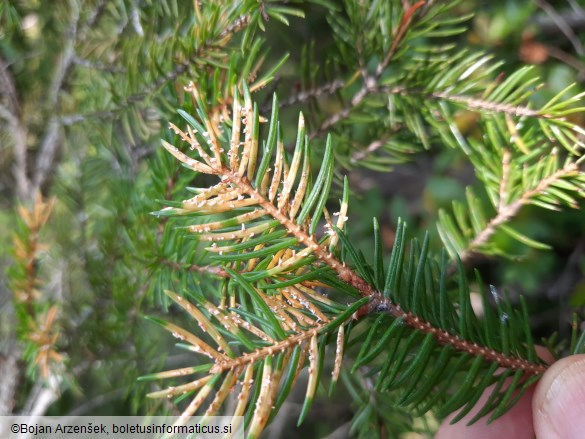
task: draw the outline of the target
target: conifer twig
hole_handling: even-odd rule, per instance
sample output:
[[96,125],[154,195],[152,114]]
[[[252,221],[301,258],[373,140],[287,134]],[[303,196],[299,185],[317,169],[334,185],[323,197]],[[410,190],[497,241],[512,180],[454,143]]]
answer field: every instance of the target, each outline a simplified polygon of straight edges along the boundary
[[[298,104],[304,103],[313,98],[318,98],[326,94],[332,94],[344,87],[345,83],[340,80],[336,80],[323,84],[317,87],[299,92],[291,95],[285,100],[279,103],[279,107],[283,108]],[[271,109],[271,101],[262,107],[262,112],[269,112]]]
[[205,51],[219,47],[225,47],[229,42],[234,34],[242,30],[250,23],[250,16],[240,16],[226,27],[219,36],[219,39],[208,39],[202,44],[184,61],[175,63],[175,67],[170,71],[159,77],[141,91],[132,94],[127,97],[124,102],[110,109],[81,114],[64,115],[59,118],[64,125],[72,125],[86,120],[105,119],[111,119],[117,117],[118,113],[128,108],[134,104],[144,101],[154,92],[160,89],[165,85],[175,80],[188,71],[198,58],[204,57]]
[[311,134],[310,138],[312,139],[320,136],[332,126],[348,117],[353,109],[357,107],[368,95],[378,90],[379,87],[378,82],[384,70],[389,64],[396,53],[399,46],[406,34],[412,22],[415,12],[423,6],[426,2],[422,0],[416,3],[405,11],[401,22],[399,26],[396,30],[389,50],[385,57],[377,66],[374,75],[368,75],[362,70],[362,74],[364,77],[363,86],[351,100],[349,105],[346,106],[341,110],[323,121],[316,131]]
[[521,370],[528,375],[533,375],[542,374],[548,367],[519,358],[512,357],[469,341],[465,340],[442,329],[435,327],[409,312],[402,310],[399,304],[394,304],[390,299],[383,297],[378,291],[372,295],[371,302],[367,305],[368,312],[376,311],[384,311],[390,314],[397,319],[402,319],[405,324],[426,334],[433,334],[434,338],[442,345],[451,346],[462,352],[466,352],[474,356],[480,356],[488,361],[497,363],[504,368]]
[[380,138],[373,141],[366,147],[362,149],[356,151],[351,155],[350,160],[350,164],[355,164],[373,153],[385,145],[390,138],[392,133],[391,132],[387,132]]
[[542,113],[537,110],[533,110],[524,106],[518,106],[501,103],[493,102],[471,97],[456,95],[452,95],[446,92],[441,92],[437,91],[429,95],[430,97],[447,100],[452,102],[466,105],[471,110],[475,110],[491,112],[508,114],[513,116],[550,119],[555,117],[551,115]]
[[253,188],[247,178],[239,176],[234,172],[225,167],[216,169],[218,175],[224,177],[225,182],[234,184],[238,187],[247,195],[254,200],[271,216],[279,221],[287,230],[291,235],[295,237],[320,260],[335,271],[340,279],[359,290],[364,297],[374,294],[374,288],[366,282],[360,277],[350,268],[335,258],[326,247],[319,245],[315,237],[302,230],[300,226],[296,224],[286,215],[271,202],[259,193],[257,189]]
[[369,76],[367,82],[354,96],[349,104],[336,113],[327,118],[319,127],[316,131],[311,134],[311,139],[322,136],[329,128],[343,120],[348,118],[353,108],[357,107],[367,96],[378,93],[419,96],[425,98],[449,101],[458,104],[465,105],[470,111],[481,111],[505,114],[518,117],[525,117],[547,119],[554,119],[559,117],[520,105],[512,105],[503,103],[495,102],[473,97],[451,94],[444,91],[437,91],[430,93],[425,92],[419,89],[408,88],[403,86],[390,87],[378,86],[376,76]]
[[[500,204],[494,217],[490,220],[485,228],[473,238],[465,250],[459,254],[459,256],[463,264],[467,263],[469,259],[473,256],[478,248],[487,243],[500,226],[504,224],[517,214],[522,207],[530,203],[531,199],[543,193],[552,185],[556,182],[579,172],[579,166],[575,163],[571,163],[566,166],[558,170],[548,177],[540,181],[536,187],[523,193],[520,197],[510,204]],[[450,271],[454,271],[452,266]]]
[[375,78],[379,78],[394,56],[412,21],[413,17],[417,10],[424,6],[426,2],[425,0],[421,0],[409,7],[407,1],[403,6],[405,10],[400,25],[395,33],[391,46],[387,54],[381,63],[376,68]]
[[[38,262],[40,253],[44,247],[40,240],[40,231],[49,219],[55,200],[43,201],[41,196],[37,195],[33,206],[30,210],[21,206],[18,210],[22,221],[25,226],[25,231],[21,236],[16,234],[14,238],[15,258],[16,265],[20,270],[16,272],[12,281],[13,285],[15,306],[24,309],[26,313],[20,313],[20,324],[27,327],[26,341],[34,346],[34,363],[40,372],[40,376],[28,397],[23,414],[34,416],[41,416],[58,397],[63,379],[62,371],[64,356],[59,353],[56,346],[60,336],[56,323],[59,309],[58,305],[53,305],[44,313],[40,313],[41,295],[39,289],[40,284]],[[19,371],[12,371],[15,375]]]

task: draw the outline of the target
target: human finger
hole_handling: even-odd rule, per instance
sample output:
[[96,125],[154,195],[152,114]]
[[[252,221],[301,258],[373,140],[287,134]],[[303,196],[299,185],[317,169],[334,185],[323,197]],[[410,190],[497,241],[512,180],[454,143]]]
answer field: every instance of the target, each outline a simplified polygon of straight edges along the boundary
[[533,401],[534,425],[537,438],[556,439],[582,439],[585,435],[585,355],[581,354],[563,358],[550,366],[537,385]]

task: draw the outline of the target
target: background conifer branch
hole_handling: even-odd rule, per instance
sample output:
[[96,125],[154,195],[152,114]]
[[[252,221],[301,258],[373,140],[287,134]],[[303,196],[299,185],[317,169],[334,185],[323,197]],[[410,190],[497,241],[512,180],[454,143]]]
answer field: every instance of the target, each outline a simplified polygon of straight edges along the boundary
[[[527,191],[510,204],[505,204],[505,191],[501,195],[500,200],[502,204],[498,208],[495,216],[491,218],[483,230],[480,231],[471,241],[466,249],[459,253],[462,262],[466,263],[477,249],[486,244],[500,226],[508,222],[512,218],[517,215],[520,209],[531,202],[534,198],[546,193],[547,189],[569,177],[582,176],[583,172],[576,163],[570,163],[563,168],[558,170],[551,175],[541,180],[535,188]],[[509,163],[504,162],[504,169],[509,168]],[[504,178],[502,181],[502,185],[508,180]]]
[[362,70],[364,77],[364,83],[357,93],[354,95],[349,104],[335,114],[325,119],[315,131],[311,134],[311,138],[319,137],[329,130],[330,127],[347,118],[353,109],[359,106],[368,95],[376,91],[380,79],[385,70],[390,63],[404,39],[415,17],[418,10],[425,5],[426,1],[419,1],[411,6],[403,5],[404,9],[400,24],[393,36],[391,45],[383,60],[376,66],[374,75],[367,74]]
[[[318,98],[326,94],[333,94],[344,87],[345,83],[340,80],[334,80],[330,82],[311,89],[301,91],[291,95],[285,100],[279,103],[279,107],[283,109],[287,107],[302,103],[305,103],[311,99]],[[262,106],[262,112],[269,112],[271,109],[271,104],[269,101],[266,105]]]

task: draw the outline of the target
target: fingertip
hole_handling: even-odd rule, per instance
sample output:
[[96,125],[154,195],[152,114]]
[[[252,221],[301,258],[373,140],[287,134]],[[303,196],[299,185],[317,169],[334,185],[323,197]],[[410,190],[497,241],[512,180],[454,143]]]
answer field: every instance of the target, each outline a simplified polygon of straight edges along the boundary
[[584,437],[585,427],[585,355],[574,355],[562,359],[551,365],[538,383],[533,400],[534,427],[537,438],[556,439],[579,439]]

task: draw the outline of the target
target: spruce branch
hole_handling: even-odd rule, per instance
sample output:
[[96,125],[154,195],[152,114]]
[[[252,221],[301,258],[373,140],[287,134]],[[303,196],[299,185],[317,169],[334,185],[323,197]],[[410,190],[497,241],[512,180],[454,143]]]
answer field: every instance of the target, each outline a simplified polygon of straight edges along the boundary
[[[582,197],[585,181],[582,166],[582,149],[584,145],[580,127],[565,120],[565,115],[575,110],[569,104],[580,101],[581,95],[577,95],[565,102],[558,104],[556,96],[537,113],[548,117],[535,117],[525,114],[517,120],[509,113],[482,116],[480,123],[486,133],[485,142],[467,141],[454,124],[449,110],[444,105],[440,111],[449,125],[450,132],[443,135],[443,139],[462,150],[468,156],[485,188],[494,213],[489,213],[470,187],[467,191],[465,208],[460,202],[453,202],[453,217],[448,216],[444,211],[440,211],[438,228],[442,239],[452,256],[458,255],[465,264],[469,264],[475,254],[494,255],[505,255],[504,251],[493,242],[492,238],[499,229],[515,240],[534,248],[547,250],[548,246],[523,235],[509,224],[526,204],[557,211],[563,206],[578,208],[578,198]],[[562,146],[567,152],[566,158],[561,159],[558,146]],[[456,268],[453,264],[449,270],[452,274]]]
[[42,297],[37,288],[39,284],[38,274],[38,261],[40,252],[44,249],[44,245],[40,241],[40,232],[47,222],[53,209],[55,200],[44,201],[42,195],[38,194],[32,207],[28,209],[23,206],[19,207],[18,212],[23,225],[22,230],[14,235],[14,257],[17,264],[14,268],[13,277],[13,289],[16,300],[16,302],[25,306],[29,315],[34,318],[36,314],[35,303]]
[[[432,408],[439,417],[461,408],[454,421],[466,416],[487,389],[490,396],[471,422],[489,414],[490,421],[504,414],[545,371],[548,366],[537,356],[525,303],[517,310],[491,286],[493,304],[482,290],[484,316],[476,316],[470,304],[470,292],[463,266],[474,252],[487,251],[493,236],[500,230],[525,243],[537,245],[507,224],[527,203],[555,209],[560,204],[575,205],[575,193],[582,193],[583,178],[576,159],[583,144],[581,128],[567,121],[566,116],[581,110],[573,106],[581,96],[563,100],[560,94],[536,111],[529,103],[535,81],[524,68],[500,82],[490,79],[498,64],[491,64],[489,55],[461,53],[449,58],[449,50],[431,52],[423,62],[404,59],[408,38],[434,34],[418,24],[436,17],[423,1],[411,6],[405,2],[382,55],[368,53],[367,38],[357,40],[357,70],[347,82],[336,81],[290,98],[289,103],[301,103],[323,93],[345,91],[359,77],[363,82],[337,113],[325,118],[315,130],[307,134],[301,113],[293,154],[289,159],[282,143],[277,111],[285,106],[273,101],[270,120],[264,119],[251,99],[251,89],[222,91],[225,99],[207,98],[205,87],[187,86],[186,91],[192,94],[193,111],[178,111],[187,125],[170,124],[175,137],[164,140],[163,147],[192,172],[218,177],[218,184],[193,190],[193,198],[170,203],[154,215],[183,218],[185,233],[193,234],[222,273],[221,289],[167,295],[199,324],[205,338],[166,322],[156,321],[188,345],[184,347],[207,358],[201,366],[163,372],[146,377],[154,379],[194,375],[193,380],[152,393],[150,397],[173,397],[187,391],[192,397],[182,417],[204,411],[209,415],[219,412],[232,388],[238,395],[237,415],[245,414],[248,435],[255,438],[282,404],[302,368],[309,367],[309,380],[300,420],[304,419],[316,393],[328,344],[334,344],[333,382],[341,376],[351,354],[353,372],[367,365],[376,392],[398,391],[398,405],[410,407],[419,415]],[[407,127],[427,146],[431,144],[426,131],[468,155],[484,184],[495,214],[487,216],[471,188],[467,193],[468,209],[455,203],[453,219],[442,212],[439,232],[454,263],[443,253],[439,263],[429,256],[429,240],[406,242],[406,226],[400,222],[388,266],[384,264],[380,226],[374,221],[373,264],[353,246],[347,231],[348,186],[345,180],[340,211],[332,216],[326,208],[334,170],[332,137],[328,135],[317,177],[311,177],[310,142],[367,104],[381,114],[381,97],[388,99],[392,128],[363,150],[350,154],[349,163],[360,161],[392,141],[396,130]],[[460,107],[478,113],[485,142],[461,135],[451,113]],[[439,23],[438,37],[460,32],[450,26],[464,18]],[[562,164],[550,148],[564,147],[569,156]],[[371,73],[367,71],[368,57],[377,55],[377,62]],[[322,295],[322,287],[335,292],[329,298]],[[382,17],[386,11],[381,7],[375,11]],[[338,295],[352,299],[343,304]],[[385,75],[393,63],[393,76]],[[251,68],[244,76],[255,77]],[[484,286],[478,275],[476,285]]]
[[403,5],[404,11],[400,25],[395,31],[390,49],[380,64],[376,67],[375,74],[375,78],[380,78],[384,70],[389,64],[396,53],[412,22],[414,16],[417,11],[428,3],[430,3],[429,1],[421,0],[410,6],[406,1]]
[[[485,134],[482,141],[465,137],[459,130],[450,107],[444,101],[430,111],[441,115],[444,125],[428,119],[441,135],[441,139],[453,147],[461,150],[469,159],[486,191],[493,213],[488,210],[472,188],[467,189],[465,205],[457,201],[453,202],[452,217],[444,211],[439,212],[438,230],[450,254],[454,257],[459,256],[468,266],[474,255],[508,255],[492,238],[499,230],[516,241],[537,249],[548,249],[547,245],[526,236],[514,228],[512,221],[524,206],[529,204],[551,210],[558,210],[563,206],[576,208],[585,188],[582,166],[582,153],[585,146],[583,128],[567,120],[567,116],[583,110],[578,106],[584,94],[578,94],[563,100],[562,96],[569,90],[563,90],[538,110],[532,110],[523,105],[534,93],[532,86],[538,79],[530,77],[530,68],[523,68],[512,74],[504,81],[485,92],[481,104],[473,100],[451,99],[453,103],[465,105],[468,110],[476,106],[480,114],[478,125]],[[463,70],[473,69],[484,60],[475,61],[470,65],[464,61],[453,77]],[[561,158],[560,146],[566,150],[566,157]],[[457,267],[452,263],[449,272],[454,273]],[[451,83],[451,78],[441,86]]]
[[[235,34],[245,29],[250,23],[250,15],[242,15],[217,27],[222,30],[218,34],[213,33],[198,44],[194,50],[190,52],[184,60],[174,63],[171,69],[158,76],[139,91],[131,93],[113,108],[105,109],[83,114],[60,116],[64,125],[71,125],[88,120],[103,119],[114,119],[121,112],[150,98],[161,89],[179,78],[193,68],[196,62],[207,59],[208,61],[213,59],[213,63],[218,63],[217,59],[222,50],[226,49]],[[104,66],[110,71],[114,72],[121,68],[114,66]],[[94,67],[101,68],[99,63],[92,62]],[[224,52],[223,59],[227,58],[228,54]],[[225,15],[222,20],[229,19]],[[202,33],[203,29],[197,31]],[[176,39],[177,35],[172,37]]]
[[[339,378],[344,348],[354,322],[377,316],[376,323],[359,336],[364,347],[379,339],[371,350],[362,348],[353,367],[376,362],[391,339],[390,359],[380,367],[376,387],[379,391],[404,386],[403,400],[416,407],[428,407],[428,390],[446,389],[445,364],[453,364],[454,371],[466,375],[469,384],[445,398],[439,412],[444,414],[464,406],[461,416],[471,408],[488,385],[497,383],[489,402],[483,408],[482,415],[493,411],[492,418],[498,417],[514,403],[510,396],[522,394],[547,368],[537,356],[529,331],[526,314],[513,311],[506,302],[493,311],[486,305],[486,330],[473,313],[461,264],[458,277],[460,311],[456,312],[447,300],[446,258],[438,266],[427,258],[428,236],[421,249],[415,241],[412,245],[409,262],[405,261],[405,226],[400,225],[388,269],[383,267],[379,226],[375,223],[375,264],[370,267],[345,234],[348,190],[346,181],[340,212],[331,218],[324,207],[331,184],[333,167],[332,142],[329,137],[319,174],[311,184],[308,139],[301,113],[293,158],[287,161],[278,126],[278,102],[274,99],[266,143],[260,151],[259,114],[246,87],[242,105],[235,91],[231,122],[221,123],[211,117],[203,95],[191,83],[186,89],[197,103],[196,118],[180,109],[187,128],[169,125],[179,139],[198,155],[196,159],[164,140],[165,149],[192,171],[214,176],[221,180],[216,185],[196,190],[195,196],[154,213],[158,216],[208,217],[212,220],[186,226],[224,268],[231,294],[215,305],[212,298],[196,294],[194,303],[170,291],[167,295],[194,318],[215,344],[206,343],[198,336],[171,323],[154,320],[178,338],[189,342],[188,349],[208,357],[211,362],[201,367],[162,372],[144,378],[153,379],[202,373],[207,374],[188,383],[152,393],[150,397],[172,396],[187,392],[197,392],[182,417],[191,417],[214,391],[216,396],[205,413],[215,414],[242,376],[237,414],[247,413],[248,436],[256,437],[268,421],[273,406],[279,407],[308,358],[309,380],[301,421],[314,398],[324,349],[328,339],[337,336],[333,378]],[[315,280],[355,298],[348,306],[325,297],[315,289]],[[257,373],[256,402],[248,401],[251,390],[247,384],[253,373]],[[319,219],[324,216],[326,233],[319,239],[316,233]],[[429,358],[440,354],[442,366],[435,370]],[[421,387],[419,379],[423,375],[432,381]],[[287,389],[282,398],[275,397],[280,387]],[[498,327],[502,338],[494,339]]]
[[222,48],[226,47],[233,35],[245,28],[250,21],[249,16],[240,16],[231,23],[224,25],[220,34],[211,38],[206,39],[196,50],[192,52],[188,58],[180,63],[176,63],[175,67],[164,75],[158,78],[151,84],[143,90],[137,93],[130,95],[126,100],[127,104],[131,104],[145,100],[147,97],[167,84],[172,82],[185,73],[194,65],[195,61]]
[[315,131],[311,135],[311,139],[319,137],[329,130],[332,126],[349,117],[352,110],[360,105],[368,95],[376,92],[379,87],[379,81],[386,68],[390,63],[404,39],[409,29],[413,22],[416,12],[428,2],[420,0],[412,6],[402,5],[405,9],[399,26],[395,29],[391,45],[386,55],[378,64],[373,75],[370,75],[362,69],[359,69],[363,77],[363,85],[346,106],[341,110],[325,119]]
[[[473,238],[465,249],[459,253],[462,262],[466,263],[480,248],[488,243],[490,239],[496,232],[500,226],[510,221],[511,218],[515,217],[523,206],[530,204],[541,195],[545,195],[552,186],[562,184],[562,182],[571,177],[579,177],[583,178],[583,172],[576,163],[571,162],[564,167],[556,171],[551,175],[539,181],[536,187],[525,192],[513,202],[506,204],[506,194],[505,190],[508,172],[504,173],[504,177],[501,184],[502,190],[500,198],[500,203],[494,217],[492,217],[482,230]],[[509,168],[509,159],[503,162],[505,172]],[[551,205],[551,208],[558,210],[558,207]]]
[[[533,108],[529,100],[539,88],[530,68],[523,68],[504,79],[494,79],[490,76],[500,65],[491,61],[491,56],[479,53],[451,53],[445,48],[446,53],[426,61],[403,60],[401,55],[393,78],[369,73],[362,68],[350,77],[344,89],[348,87],[360,73],[363,79],[363,86],[348,99],[340,110],[326,118],[316,130],[312,132],[311,138],[319,137],[339,123],[352,117],[355,108],[365,103],[374,108],[383,124],[380,128],[391,133],[396,128],[399,136],[410,130],[427,149],[430,145],[429,132],[446,130],[443,121],[437,122],[437,115],[443,115],[448,107],[464,108],[477,114],[482,119],[505,117],[512,126],[526,119],[542,121],[542,128],[552,141],[557,142],[574,154],[584,145],[585,131],[577,125],[567,121],[567,116],[583,110],[573,105],[581,99],[582,95],[577,95],[568,100],[561,100],[568,90],[564,90],[541,108]],[[385,150],[391,153],[401,154],[401,141],[391,141],[398,137],[392,134]],[[349,152],[348,164],[356,163],[356,155],[362,162],[370,156],[363,151]],[[369,160],[376,169],[381,169],[388,160],[381,157],[375,157]],[[358,61],[364,56],[360,45],[355,50]],[[382,100],[388,101],[388,109],[383,109],[381,105]],[[418,28],[416,23],[411,23],[414,34]],[[432,81],[418,79],[424,77],[434,77]],[[356,120],[360,119],[359,113],[355,112]],[[382,146],[374,140],[373,146]],[[452,117],[446,119],[452,123]]]
[[[352,110],[358,106],[366,98],[373,95],[407,97],[440,102],[449,102],[461,106],[470,111],[478,113],[485,117],[491,113],[496,115],[500,114],[506,117],[514,116],[520,118],[547,119],[554,123],[564,124],[566,114],[549,113],[542,109],[533,109],[526,105],[513,104],[488,100],[476,97],[454,94],[447,91],[437,91],[429,92],[421,88],[411,88],[404,86],[389,87],[376,84],[373,77],[368,76],[369,86],[365,86],[356,93],[347,106],[325,120],[318,129],[311,134],[311,139],[319,137],[340,122],[350,117]],[[349,163],[354,165],[362,161],[385,145],[388,140],[392,139],[393,135],[401,131],[405,127],[398,125],[388,129],[381,139],[374,140],[365,148],[352,153]],[[299,102],[294,95],[291,99],[295,103]],[[339,88],[343,88],[343,84],[339,82]],[[578,127],[573,126],[573,128],[580,132]],[[315,90],[320,92],[320,88]]]
[[[470,111],[486,113],[498,113],[518,117],[550,119],[555,119],[564,120],[565,114],[559,115],[560,114],[548,113],[542,109],[532,109],[525,105],[519,105],[509,104],[504,102],[492,101],[471,96],[453,94],[447,91],[438,91],[429,92],[420,88],[409,88],[404,86],[388,87],[383,86],[372,88],[372,93],[380,93],[388,95],[413,96],[419,98],[437,100],[442,100],[462,105]],[[577,99],[581,98],[578,94]]]

